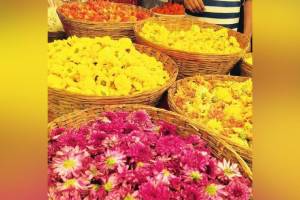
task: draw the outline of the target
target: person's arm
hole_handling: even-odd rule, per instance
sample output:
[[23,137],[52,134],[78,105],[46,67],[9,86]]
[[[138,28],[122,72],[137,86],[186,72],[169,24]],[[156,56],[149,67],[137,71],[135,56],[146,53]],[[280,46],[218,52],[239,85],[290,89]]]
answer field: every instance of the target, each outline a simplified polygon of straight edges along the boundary
[[252,34],[252,0],[245,0],[244,7],[244,30],[243,32],[248,35],[251,36]]

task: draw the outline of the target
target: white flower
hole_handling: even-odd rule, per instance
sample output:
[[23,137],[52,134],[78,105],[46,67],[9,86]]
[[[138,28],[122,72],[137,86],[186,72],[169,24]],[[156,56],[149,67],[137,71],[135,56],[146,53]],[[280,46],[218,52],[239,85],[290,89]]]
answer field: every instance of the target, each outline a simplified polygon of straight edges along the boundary
[[240,177],[242,176],[239,171],[238,166],[236,163],[231,164],[230,161],[225,161],[227,160],[223,159],[223,162],[218,162],[218,166],[219,170],[221,170],[224,174],[226,176],[230,179],[234,178],[235,177]]

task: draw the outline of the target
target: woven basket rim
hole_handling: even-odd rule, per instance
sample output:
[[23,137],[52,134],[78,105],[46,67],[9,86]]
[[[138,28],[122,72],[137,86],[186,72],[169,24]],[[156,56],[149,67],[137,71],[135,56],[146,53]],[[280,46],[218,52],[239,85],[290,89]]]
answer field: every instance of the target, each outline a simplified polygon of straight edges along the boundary
[[71,97],[82,98],[80,99],[92,98],[96,100],[111,100],[126,99],[133,98],[141,96],[146,96],[168,88],[175,82],[179,72],[178,66],[174,60],[166,54],[150,47],[143,45],[134,43],[133,42],[134,46],[146,48],[156,52],[158,52],[165,57],[168,58],[174,67],[175,72],[174,75],[170,74],[166,69],[164,65],[164,71],[165,69],[168,73],[170,77],[168,81],[163,85],[155,89],[154,89],[131,95],[115,96],[105,96],[89,95],[85,95],[77,93],[73,93],[62,89],[58,89],[54,88],[48,86],[48,91],[52,91],[56,93],[66,95]]
[[48,132],[52,130],[50,129],[60,122],[64,122],[66,118],[73,118],[76,116],[81,116],[83,112],[84,113],[88,111],[98,110],[96,109],[99,108],[112,108],[108,110],[112,110],[118,108],[121,110],[125,108],[125,109],[138,110],[145,109],[151,110],[162,113],[167,115],[171,115],[180,120],[185,122],[186,123],[197,132],[200,136],[202,139],[202,135],[198,132],[202,131],[205,132],[216,139],[224,147],[236,158],[239,163],[240,166],[249,179],[252,181],[252,172],[248,165],[235,150],[228,144],[224,141],[218,139],[215,134],[212,134],[208,132],[204,129],[202,129],[196,126],[189,118],[175,112],[147,105],[137,104],[119,104],[117,105],[95,106],[82,110],[73,111],[73,112],[65,114],[55,119],[48,123]]
[[[253,78],[249,77],[234,76],[226,75],[195,75],[197,76],[189,77],[177,81],[169,88],[168,93],[168,103],[170,107],[173,111],[185,116],[185,112],[182,110],[175,104],[174,100],[174,96],[177,90],[177,86],[183,82],[191,80],[193,80],[197,77],[212,78],[215,80],[226,78],[228,80],[238,81],[236,80],[245,81]],[[202,123],[198,122],[199,121],[188,117],[189,118],[191,123],[203,130],[207,131],[209,133],[221,138],[226,141],[226,142],[231,144],[234,145],[250,154],[252,154],[253,150],[252,148],[247,148],[244,146],[233,142],[227,137],[221,134],[217,134]]]
[[[89,25],[112,25],[110,26],[126,25],[131,26],[140,21],[144,21],[146,19],[142,20],[139,20],[135,22],[97,22],[85,20],[77,19],[72,19],[67,16],[63,15],[60,10],[60,8],[64,5],[69,3],[65,3],[57,7],[56,11],[59,17],[59,18],[63,18],[68,21],[75,23],[79,23]],[[133,7],[139,10],[142,10],[150,14],[150,18],[152,16],[152,12],[148,9],[138,6],[130,4],[120,3],[109,2],[112,4],[122,4],[129,7]],[[84,3],[79,3],[82,4],[86,4]]]
[[[142,36],[138,30],[138,29],[141,25],[141,28],[147,21],[151,21],[151,20],[163,22],[159,17],[151,17],[144,20],[140,21],[138,21],[134,26],[134,30],[136,37],[138,37],[146,41],[152,45],[164,50],[168,51],[172,51],[177,52],[183,54],[192,55],[199,56],[197,55],[206,56],[233,56],[237,55],[244,54],[246,50],[246,48],[241,48],[241,50],[237,52],[233,53],[224,53],[220,54],[208,53],[203,53],[195,52],[180,50],[163,45],[155,43],[151,41],[146,39]],[[211,28],[218,29],[223,28],[229,30],[229,32],[230,32],[234,31],[228,28],[206,22],[198,19],[196,20],[191,17],[185,15],[185,16],[179,18],[175,18],[179,20],[185,19],[183,20],[189,20],[197,23],[198,20],[201,23],[203,23],[199,26],[206,25],[207,25],[211,27]],[[246,35],[242,33],[237,32],[237,33],[242,35],[248,39],[249,41],[249,37]]]

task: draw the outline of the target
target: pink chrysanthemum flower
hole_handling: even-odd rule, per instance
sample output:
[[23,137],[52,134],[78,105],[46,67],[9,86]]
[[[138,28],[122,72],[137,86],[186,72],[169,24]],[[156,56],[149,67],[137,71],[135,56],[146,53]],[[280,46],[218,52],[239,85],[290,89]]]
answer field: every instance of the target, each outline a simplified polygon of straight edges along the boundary
[[160,138],[157,143],[156,146],[156,148],[157,152],[163,155],[178,154],[182,151],[181,150],[185,145],[184,141],[178,136],[170,135],[169,136],[165,136]]
[[78,176],[77,171],[81,169],[82,167],[82,162],[85,158],[89,157],[89,153],[88,152],[84,150],[80,150],[80,149],[77,145],[75,148],[67,146],[63,148],[59,151],[58,151],[52,161],[52,167],[55,174],[56,172],[59,176],[63,177]]
[[103,187],[106,192],[110,192],[115,188],[118,183],[118,180],[116,175],[114,174],[112,175],[105,180],[104,178],[104,182]]
[[231,200],[249,200],[250,198],[250,192],[251,192],[249,187],[248,186],[237,179],[234,179],[234,180],[230,182],[228,186],[227,185],[226,190],[228,193],[228,199]]
[[221,172],[222,173],[231,180],[232,179],[235,177],[240,177],[242,176],[239,171],[238,166],[236,163],[231,164],[230,161],[225,161],[227,160],[223,159],[223,162],[218,162],[218,168]]
[[76,178],[66,179],[65,178],[63,183],[58,183],[57,185],[57,189],[58,191],[62,191],[71,189],[80,190],[87,190],[90,183],[90,182],[87,178],[81,177],[77,179]]
[[139,190],[139,194],[141,198],[141,199],[148,200],[169,200],[170,198],[170,192],[168,187],[162,184],[154,185],[152,183],[148,182],[141,185]]
[[89,186],[89,193],[85,199],[84,200],[100,199],[104,199],[106,195],[106,192],[103,187],[99,187],[101,186],[97,184],[92,184],[90,185]]
[[80,131],[71,130],[67,131],[63,134],[60,135],[58,139],[58,143],[63,147],[64,146],[69,146],[74,147],[78,146],[82,148],[84,148],[86,145],[86,140],[85,135],[86,135],[84,131],[82,130]]
[[216,183],[213,183],[209,184],[204,188],[203,193],[205,197],[205,199],[210,200],[223,200],[226,195],[226,192],[224,190],[224,186],[215,184]]
[[161,183],[168,184],[166,185],[170,184],[170,180],[176,177],[176,176],[172,174],[169,170],[165,169],[162,170],[162,171],[156,174],[155,179],[156,182]]
[[117,145],[119,141],[119,139],[117,135],[111,135],[107,137],[102,141],[102,145],[106,148],[111,148]]
[[188,150],[181,153],[183,154],[180,157],[181,163],[185,166],[190,167],[188,168],[198,169],[202,171],[204,171],[205,170],[207,165],[209,161],[209,157],[204,151],[202,152],[197,151],[193,150]]
[[108,150],[105,154],[105,165],[108,169],[112,169],[117,168],[119,172],[123,166],[124,168],[124,160],[126,156],[123,154],[117,151],[112,151]]
[[200,181],[204,178],[202,173],[197,170],[188,170],[186,173],[186,177],[187,177],[193,181]]
[[92,180],[92,179],[97,177],[101,175],[101,174],[95,165],[91,164],[89,169],[85,172],[85,175],[90,179],[88,180]]
[[190,200],[207,200],[207,198],[204,198],[204,196],[200,189],[199,188],[189,184],[184,184],[182,185],[184,189],[180,191],[180,197],[185,200],[185,199]]
[[128,155],[134,159],[136,161],[146,162],[150,160],[151,160],[152,156],[151,148],[143,144],[139,143],[140,144],[135,144],[131,146],[130,147],[127,152],[128,152]]

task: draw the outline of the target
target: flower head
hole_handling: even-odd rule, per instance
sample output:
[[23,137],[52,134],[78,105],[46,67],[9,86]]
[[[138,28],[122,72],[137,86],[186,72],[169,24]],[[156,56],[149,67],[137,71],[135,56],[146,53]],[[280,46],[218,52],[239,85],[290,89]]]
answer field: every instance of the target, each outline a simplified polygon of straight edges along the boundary
[[142,199],[153,200],[169,200],[170,196],[170,192],[167,186],[163,185],[164,184],[153,185],[153,184],[149,182],[142,184],[139,190],[139,195],[140,195]]
[[165,169],[164,168],[161,172],[156,175],[155,180],[159,183],[170,184],[170,180],[173,178],[175,178],[175,177],[169,170]]
[[243,183],[237,179],[234,179],[234,180],[230,182],[228,186],[227,185],[226,190],[228,193],[228,199],[231,200],[249,200],[250,198],[250,188],[244,183]]
[[52,167],[55,174],[56,172],[59,176],[63,177],[78,176],[77,171],[81,169],[83,167],[82,163],[84,159],[89,157],[89,153],[88,152],[84,150],[80,150],[78,146],[74,147],[76,148],[70,147],[65,147],[56,153],[56,157],[53,158],[52,163]]
[[105,164],[108,169],[114,169],[116,167],[123,167],[124,165],[124,161],[125,155],[117,151],[112,151],[108,150],[105,154]]
[[184,176],[184,181],[193,185],[202,186],[207,184],[208,180],[207,174],[201,172],[197,169],[188,168],[186,165],[184,168],[185,173]]
[[190,178],[195,181],[201,180],[203,177],[203,176],[200,172],[196,170],[197,171],[191,171],[189,174]]
[[107,137],[102,141],[102,145],[107,148],[111,148],[117,145],[119,140],[118,136],[116,135],[112,135]]
[[223,191],[224,186],[215,184],[216,183],[213,183],[209,184],[205,187],[203,193],[204,191],[204,194],[208,200],[223,200],[225,195],[227,194],[225,193],[227,192]]
[[146,162],[150,160],[151,160],[152,156],[151,148],[143,144],[139,143],[131,146],[128,150],[128,155],[130,155],[135,161]]
[[117,184],[117,176],[114,174],[112,175],[104,182],[103,187],[106,192],[109,192],[113,190]]
[[152,122],[150,117],[146,111],[142,110],[139,111],[137,111],[130,114],[127,119],[128,119],[130,123],[131,122],[135,124],[138,124],[140,128],[141,127],[148,130],[149,129],[150,129],[154,126]]
[[236,163],[232,164],[231,165],[230,161],[225,161],[227,160],[223,159],[223,162],[218,162],[218,167],[224,175],[230,179],[233,179],[235,177],[241,177],[241,175],[239,171],[238,166]]
[[78,146],[84,148],[86,145],[86,140],[84,132],[82,131],[81,131],[70,130],[65,133],[60,135],[58,138],[58,143],[62,146],[69,146],[74,147]]
[[57,188],[60,191],[71,189],[82,190],[87,190],[88,188],[88,184],[90,183],[87,178],[82,177],[77,179],[76,178],[66,179],[65,178],[63,183],[58,183]]
[[167,136],[162,136],[158,141],[156,145],[156,151],[163,155],[178,154],[180,153],[182,148],[183,148],[185,144],[183,140],[178,136],[171,135]]

